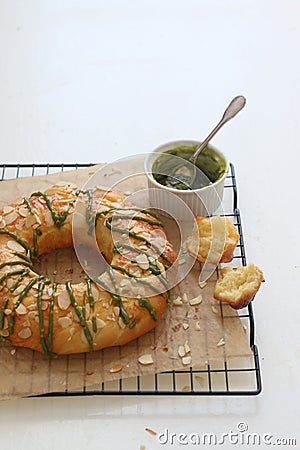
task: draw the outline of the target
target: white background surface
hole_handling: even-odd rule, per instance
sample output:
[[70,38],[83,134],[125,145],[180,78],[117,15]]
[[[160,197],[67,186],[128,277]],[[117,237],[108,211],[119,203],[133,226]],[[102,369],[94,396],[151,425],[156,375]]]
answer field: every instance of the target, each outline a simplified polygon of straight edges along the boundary
[[[0,142],[1,162],[95,162],[110,161],[129,154],[146,152],[161,143],[178,138],[203,138],[217,121],[231,98],[242,93],[248,98],[247,108],[215,137],[214,142],[236,166],[248,262],[256,262],[264,270],[266,281],[255,302],[256,340],[260,351],[264,391],[259,397],[205,398],[77,398],[23,399],[0,403],[1,449],[123,449],[138,450],[143,443],[147,450],[161,448],[195,448],[195,446],[162,446],[144,428],[149,427],[159,432],[167,428],[172,432],[215,432],[219,434],[236,430],[237,423],[244,420],[252,432],[272,434],[276,437],[297,438],[300,449],[299,421],[299,378],[300,366],[299,325],[300,321],[299,302],[300,263],[299,258],[299,135],[300,67],[299,63],[300,21],[300,3],[296,0],[189,0],[183,1],[61,0],[0,0]],[[224,445],[219,448],[233,448],[237,446]]]

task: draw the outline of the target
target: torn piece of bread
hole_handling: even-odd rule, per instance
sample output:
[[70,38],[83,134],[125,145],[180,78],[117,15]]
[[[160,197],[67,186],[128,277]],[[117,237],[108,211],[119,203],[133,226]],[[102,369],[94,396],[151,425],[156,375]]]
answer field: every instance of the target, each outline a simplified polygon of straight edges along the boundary
[[191,255],[201,262],[207,262],[216,264],[224,262],[230,262],[233,258],[233,254],[240,237],[236,227],[227,217],[214,216],[206,218],[196,217],[192,236],[189,237],[187,241],[187,249]]
[[254,264],[248,264],[250,265],[235,269],[231,268],[225,268],[221,269],[219,278],[216,283],[214,293],[214,298],[222,302],[226,302],[235,309],[240,309],[248,305],[254,298],[261,284],[264,280],[263,272]]

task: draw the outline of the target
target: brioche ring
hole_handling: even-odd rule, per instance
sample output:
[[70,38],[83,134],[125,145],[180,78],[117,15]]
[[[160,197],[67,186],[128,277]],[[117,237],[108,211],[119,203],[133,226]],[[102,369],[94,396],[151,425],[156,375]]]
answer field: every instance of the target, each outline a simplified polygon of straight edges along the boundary
[[[77,190],[70,185],[52,187],[44,192],[35,192],[29,198],[25,198],[0,210],[0,339],[8,341],[15,346],[26,347],[45,353],[49,356],[95,351],[108,347],[123,345],[156,327],[166,309],[169,291],[168,269],[177,259],[171,244],[167,240],[160,221],[152,212],[137,208],[126,201],[124,196],[113,191],[105,192],[97,188],[85,192]],[[35,272],[32,262],[38,257],[59,248],[72,247],[72,221],[77,201],[84,207],[84,217],[89,233],[95,233],[97,243],[108,264],[106,271],[95,280],[87,277],[83,282],[75,284],[69,282],[58,284]],[[154,241],[150,239],[154,234]]]

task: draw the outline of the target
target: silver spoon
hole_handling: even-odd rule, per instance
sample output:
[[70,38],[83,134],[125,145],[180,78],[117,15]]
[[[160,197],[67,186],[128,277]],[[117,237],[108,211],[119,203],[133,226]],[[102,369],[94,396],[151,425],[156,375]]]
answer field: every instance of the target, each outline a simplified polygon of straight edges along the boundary
[[202,150],[207,146],[210,141],[226,122],[227,122],[237,115],[246,104],[246,98],[243,96],[236,96],[230,103],[224,113],[220,121],[216,126],[206,138],[196,149],[193,155],[187,160],[192,163],[194,167],[190,166],[189,168],[191,171],[189,183],[191,185],[195,179],[197,171],[196,170],[196,162],[199,155]]
[[236,96],[230,103],[224,113],[220,121],[207,137],[196,149],[193,155],[188,160],[194,164],[195,164],[198,156],[202,150],[206,147],[209,142],[221,128],[222,126],[238,114],[245,105],[246,103],[246,98],[243,96]]

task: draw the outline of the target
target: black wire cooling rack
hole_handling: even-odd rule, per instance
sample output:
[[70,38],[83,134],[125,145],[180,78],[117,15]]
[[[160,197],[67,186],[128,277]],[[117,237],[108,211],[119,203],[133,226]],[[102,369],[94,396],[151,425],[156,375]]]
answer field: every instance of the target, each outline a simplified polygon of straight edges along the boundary
[[[143,376],[139,376],[127,379],[106,382],[91,389],[83,385],[82,389],[74,391],[69,389],[67,384],[64,392],[51,392],[42,396],[69,396],[92,395],[172,395],[183,396],[192,395],[200,396],[207,395],[246,396],[257,395],[262,391],[261,375],[258,349],[255,343],[255,327],[253,310],[251,302],[248,307],[239,311],[239,316],[247,334],[252,354],[250,358],[227,361],[214,365],[208,363],[203,369],[174,370],[158,374]],[[230,218],[238,229],[240,240],[234,258],[234,267],[246,265],[245,247],[240,212],[238,208],[238,193],[234,166],[230,163],[230,170],[225,182],[223,205],[223,214]],[[93,166],[95,164],[71,164],[67,163],[47,164],[0,164],[0,179],[4,180],[29,176],[43,175]]]

